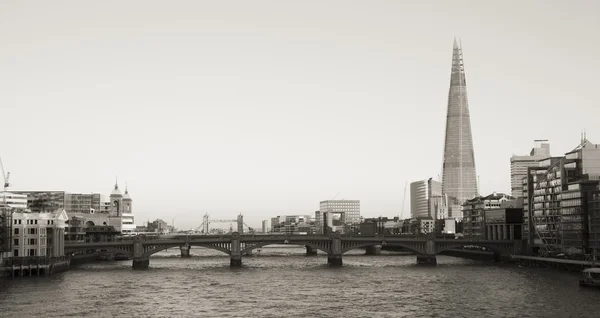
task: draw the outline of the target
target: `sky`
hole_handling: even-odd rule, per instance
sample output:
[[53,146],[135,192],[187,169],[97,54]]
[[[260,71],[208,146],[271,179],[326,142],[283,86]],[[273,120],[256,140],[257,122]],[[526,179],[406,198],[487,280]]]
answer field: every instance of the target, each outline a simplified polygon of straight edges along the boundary
[[248,226],[259,226],[261,220],[285,214],[314,214],[323,199],[360,199],[362,216],[410,216],[409,182],[441,175],[446,113],[454,36],[462,41],[477,172],[481,193],[510,192],[510,156],[528,154],[535,139],[549,139],[552,155],[561,155],[578,145],[583,129],[590,141],[600,143],[600,104],[597,92],[600,85],[600,2],[594,1],[237,1],[157,1],[153,0],[53,1],[7,0],[0,2],[0,156],[11,175],[12,190],[61,190],[80,193],[95,192],[110,194],[117,176],[122,190],[128,184],[138,225],[159,217],[182,228],[198,228],[206,212],[214,219],[233,219],[241,212]]

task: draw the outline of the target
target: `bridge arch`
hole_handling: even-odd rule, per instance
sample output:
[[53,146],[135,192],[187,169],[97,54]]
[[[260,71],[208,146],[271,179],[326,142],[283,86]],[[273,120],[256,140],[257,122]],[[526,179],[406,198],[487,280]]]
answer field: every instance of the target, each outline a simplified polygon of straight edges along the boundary
[[265,246],[272,245],[293,245],[302,247],[306,246],[311,248],[314,249],[319,250],[327,254],[331,254],[330,253],[329,249],[319,245],[307,242],[296,242],[292,241],[286,242],[283,240],[279,242],[260,242],[252,245],[248,244],[242,251],[242,253],[246,253],[251,251],[255,249],[261,248]]
[[363,248],[371,246],[380,245],[391,246],[395,246],[404,248],[418,255],[425,255],[425,251],[424,251],[420,249],[406,244],[391,242],[386,242],[385,244],[379,243],[375,243],[369,242],[371,243],[364,243],[350,246],[346,248],[342,249],[342,254],[355,249]]
[[[167,249],[170,248],[177,248],[187,245],[184,243],[180,244],[169,244],[157,246],[145,252],[144,253],[142,257],[147,258],[154,254]],[[211,249],[219,251],[229,255],[232,253],[228,249],[210,244],[208,244],[188,243],[189,246],[197,246]]]

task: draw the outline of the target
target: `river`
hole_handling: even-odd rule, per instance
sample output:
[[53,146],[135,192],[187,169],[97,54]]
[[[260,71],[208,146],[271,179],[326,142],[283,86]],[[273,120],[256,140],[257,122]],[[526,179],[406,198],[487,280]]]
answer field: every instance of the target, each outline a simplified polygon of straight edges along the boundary
[[177,248],[158,253],[151,258],[149,270],[132,271],[130,261],[103,262],[81,265],[70,271],[48,277],[29,277],[0,280],[0,317],[295,317],[564,317],[600,317],[600,290],[578,287],[578,274],[540,269],[522,268],[509,264],[497,264],[438,255],[438,265],[434,267],[416,266],[416,256],[399,255],[385,251],[379,256],[363,256],[364,251],[356,250],[344,255],[342,268],[329,268],[325,254],[306,257],[303,248],[265,248],[251,256],[243,257],[243,268],[230,268],[228,256],[209,249],[193,248],[191,258],[181,259]]

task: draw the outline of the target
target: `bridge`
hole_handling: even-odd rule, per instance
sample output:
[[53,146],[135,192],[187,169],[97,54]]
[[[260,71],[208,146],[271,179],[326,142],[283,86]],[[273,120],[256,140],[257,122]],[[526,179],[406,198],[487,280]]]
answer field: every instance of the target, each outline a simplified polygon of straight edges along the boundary
[[307,255],[316,255],[318,250],[328,254],[328,263],[333,266],[342,266],[342,254],[357,248],[366,248],[368,254],[378,254],[384,245],[402,247],[417,254],[417,264],[426,264],[433,265],[437,264],[436,255],[447,250],[470,246],[484,247],[493,252],[496,260],[508,259],[512,254],[519,254],[521,250],[521,241],[507,240],[503,241],[458,239],[437,239],[433,237],[418,237],[410,238],[399,236],[360,236],[342,235],[336,232],[329,235],[242,235],[235,232],[227,235],[215,235],[181,236],[169,238],[145,238],[137,236],[130,240],[103,242],[65,244],[65,251],[67,255],[80,251],[101,249],[124,254],[133,259],[133,269],[144,269],[149,267],[149,259],[151,255],[169,248],[180,248],[182,257],[189,256],[190,247],[197,246],[214,249],[230,255],[230,267],[237,267],[242,266],[242,255],[251,255],[252,250],[274,244],[281,245],[285,244],[305,246]]

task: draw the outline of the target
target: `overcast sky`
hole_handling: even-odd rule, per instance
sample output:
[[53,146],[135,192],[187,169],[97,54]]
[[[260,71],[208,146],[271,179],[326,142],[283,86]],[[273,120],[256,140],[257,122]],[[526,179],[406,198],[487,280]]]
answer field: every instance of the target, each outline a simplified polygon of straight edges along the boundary
[[313,214],[322,199],[360,199],[362,216],[410,216],[409,188],[403,208],[405,183],[441,174],[446,110],[454,35],[462,38],[477,170],[481,193],[510,192],[510,155],[528,153],[535,139],[550,139],[552,155],[560,155],[576,147],[585,128],[589,140],[599,143],[600,1],[410,1],[326,1],[80,1],[5,1],[0,2],[0,121],[1,128],[0,153],[16,190],[56,190],[110,193],[117,175],[122,188],[126,180],[133,198],[137,224],[160,217],[180,227],[198,227],[205,212],[216,218],[232,219],[241,212],[249,225],[259,226],[260,220],[283,214]]

